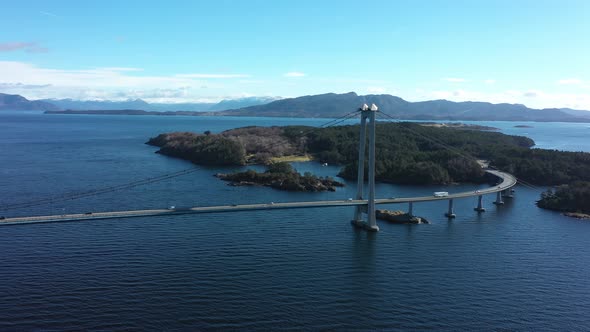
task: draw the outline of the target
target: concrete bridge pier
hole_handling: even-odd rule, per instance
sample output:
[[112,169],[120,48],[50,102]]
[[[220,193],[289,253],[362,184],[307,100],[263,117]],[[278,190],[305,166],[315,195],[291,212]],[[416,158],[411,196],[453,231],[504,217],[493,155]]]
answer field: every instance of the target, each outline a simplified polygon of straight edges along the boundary
[[476,208],[474,208],[475,211],[480,212],[485,212],[486,210],[483,206],[483,195],[479,195],[478,198],[478,204]]
[[409,216],[413,216],[413,202],[409,202],[409,207],[408,214]]
[[449,201],[448,212],[444,214],[448,218],[454,218],[457,216],[454,214],[453,207],[453,199],[449,199]]
[[499,205],[503,205],[504,203],[502,199],[502,193],[503,192],[499,191],[497,193],[496,201],[493,202],[494,204]]
[[512,190],[506,190],[502,191],[502,196],[505,198],[512,198],[514,197],[513,192]]

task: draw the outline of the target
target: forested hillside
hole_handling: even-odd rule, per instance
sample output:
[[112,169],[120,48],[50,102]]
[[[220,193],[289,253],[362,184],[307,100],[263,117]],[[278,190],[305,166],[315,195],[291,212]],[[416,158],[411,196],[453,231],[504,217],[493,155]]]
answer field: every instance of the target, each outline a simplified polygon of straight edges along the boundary
[[[378,123],[376,138],[376,176],[378,180],[397,183],[424,184],[484,181],[484,172],[476,159],[488,160],[490,165],[509,172],[521,179],[539,185],[559,185],[579,180],[590,181],[590,154],[537,149],[530,149],[535,143],[527,137],[505,135],[500,133],[423,126],[415,123]],[[355,125],[324,128],[317,128],[301,126],[271,127],[248,127],[229,130],[219,134],[171,133],[152,138],[148,143],[160,147],[159,153],[182,158],[199,164],[242,165],[253,163],[269,163],[271,158],[292,155],[309,155],[321,162],[341,164],[343,168],[340,175],[353,180],[356,176],[358,153],[359,127]]]

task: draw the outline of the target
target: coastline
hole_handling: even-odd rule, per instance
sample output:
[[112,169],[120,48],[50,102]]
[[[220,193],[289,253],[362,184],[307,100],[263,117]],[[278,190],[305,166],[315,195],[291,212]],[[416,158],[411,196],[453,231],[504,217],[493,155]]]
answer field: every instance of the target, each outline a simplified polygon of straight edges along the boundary
[[562,215],[573,218],[580,219],[590,219],[590,214],[581,213],[573,212],[563,212]]
[[[254,115],[250,114],[224,113],[224,111],[156,111],[134,110],[60,110],[58,111],[40,111],[44,114],[57,115],[127,115],[170,116],[188,116],[211,117],[219,117],[258,118],[282,118],[305,119],[334,119],[334,117],[326,116],[298,116],[292,113],[282,115],[266,114]],[[417,116],[413,117],[410,116],[397,119],[404,122],[425,123],[438,123],[439,120],[441,123],[448,122],[452,123],[467,122],[503,122],[520,123],[524,122],[541,123],[567,123],[590,124],[590,120],[578,121],[580,120],[564,119],[562,121],[546,120],[511,119],[483,118],[471,118],[443,117],[437,118]]]

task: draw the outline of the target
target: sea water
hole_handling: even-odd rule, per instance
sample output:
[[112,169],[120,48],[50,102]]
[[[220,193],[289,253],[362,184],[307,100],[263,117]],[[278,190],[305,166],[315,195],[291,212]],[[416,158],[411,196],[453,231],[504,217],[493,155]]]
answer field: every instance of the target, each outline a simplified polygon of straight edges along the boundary
[[[394,225],[379,220],[380,233],[361,232],[350,225],[353,207],[265,211],[58,223],[0,227],[0,331],[45,330],[274,330],[493,330],[590,330],[590,284],[586,281],[590,275],[590,223],[537,208],[534,204],[543,188],[517,187],[515,197],[497,208],[489,195],[484,198],[486,213],[475,213],[476,198],[455,200],[455,220],[445,219],[446,201],[414,204],[414,213],[431,221],[426,225]],[[205,167],[153,153],[158,149],[144,144],[149,138],[168,131],[218,131],[249,125],[322,125],[327,119],[57,115],[46,115],[35,112],[0,112],[0,207],[6,209],[16,204],[54,196],[52,204],[0,212],[9,216],[209,205],[347,199],[354,196],[356,184],[349,182],[335,192],[315,193],[284,192],[262,187],[232,187],[211,175],[241,169],[237,167]],[[476,122],[535,139],[538,147],[590,151],[587,125],[567,123],[527,123],[534,128],[515,128],[512,122]],[[60,195],[108,187],[182,170],[196,166],[196,172],[166,181],[82,199],[62,201]],[[435,191],[454,192],[481,188],[475,185],[433,186],[376,185],[378,198],[428,195]],[[300,171],[335,177],[340,167],[310,162],[293,164]],[[384,208],[407,210],[407,205],[391,205]]]

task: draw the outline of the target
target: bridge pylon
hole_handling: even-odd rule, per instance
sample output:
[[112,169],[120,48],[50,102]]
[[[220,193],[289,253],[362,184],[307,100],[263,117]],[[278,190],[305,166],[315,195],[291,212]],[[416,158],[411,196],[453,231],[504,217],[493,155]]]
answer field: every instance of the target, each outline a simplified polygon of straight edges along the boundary
[[[352,224],[359,227],[362,227],[370,231],[380,231],[376,223],[375,192],[375,125],[376,113],[379,109],[374,103],[370,107],[365,104],[359,110],[361,113],[360,135],[359,148],[358,171],[357,176],[357,189],[356,200],[363,200],[364,188],[365,162],[365,156],[367,140],[367,126],[368,132],[369,157],[368,164],[368,195],[367,205],[361,205],[356,207]],[[362,221],[363,213],[367,213],[367,221]]]

